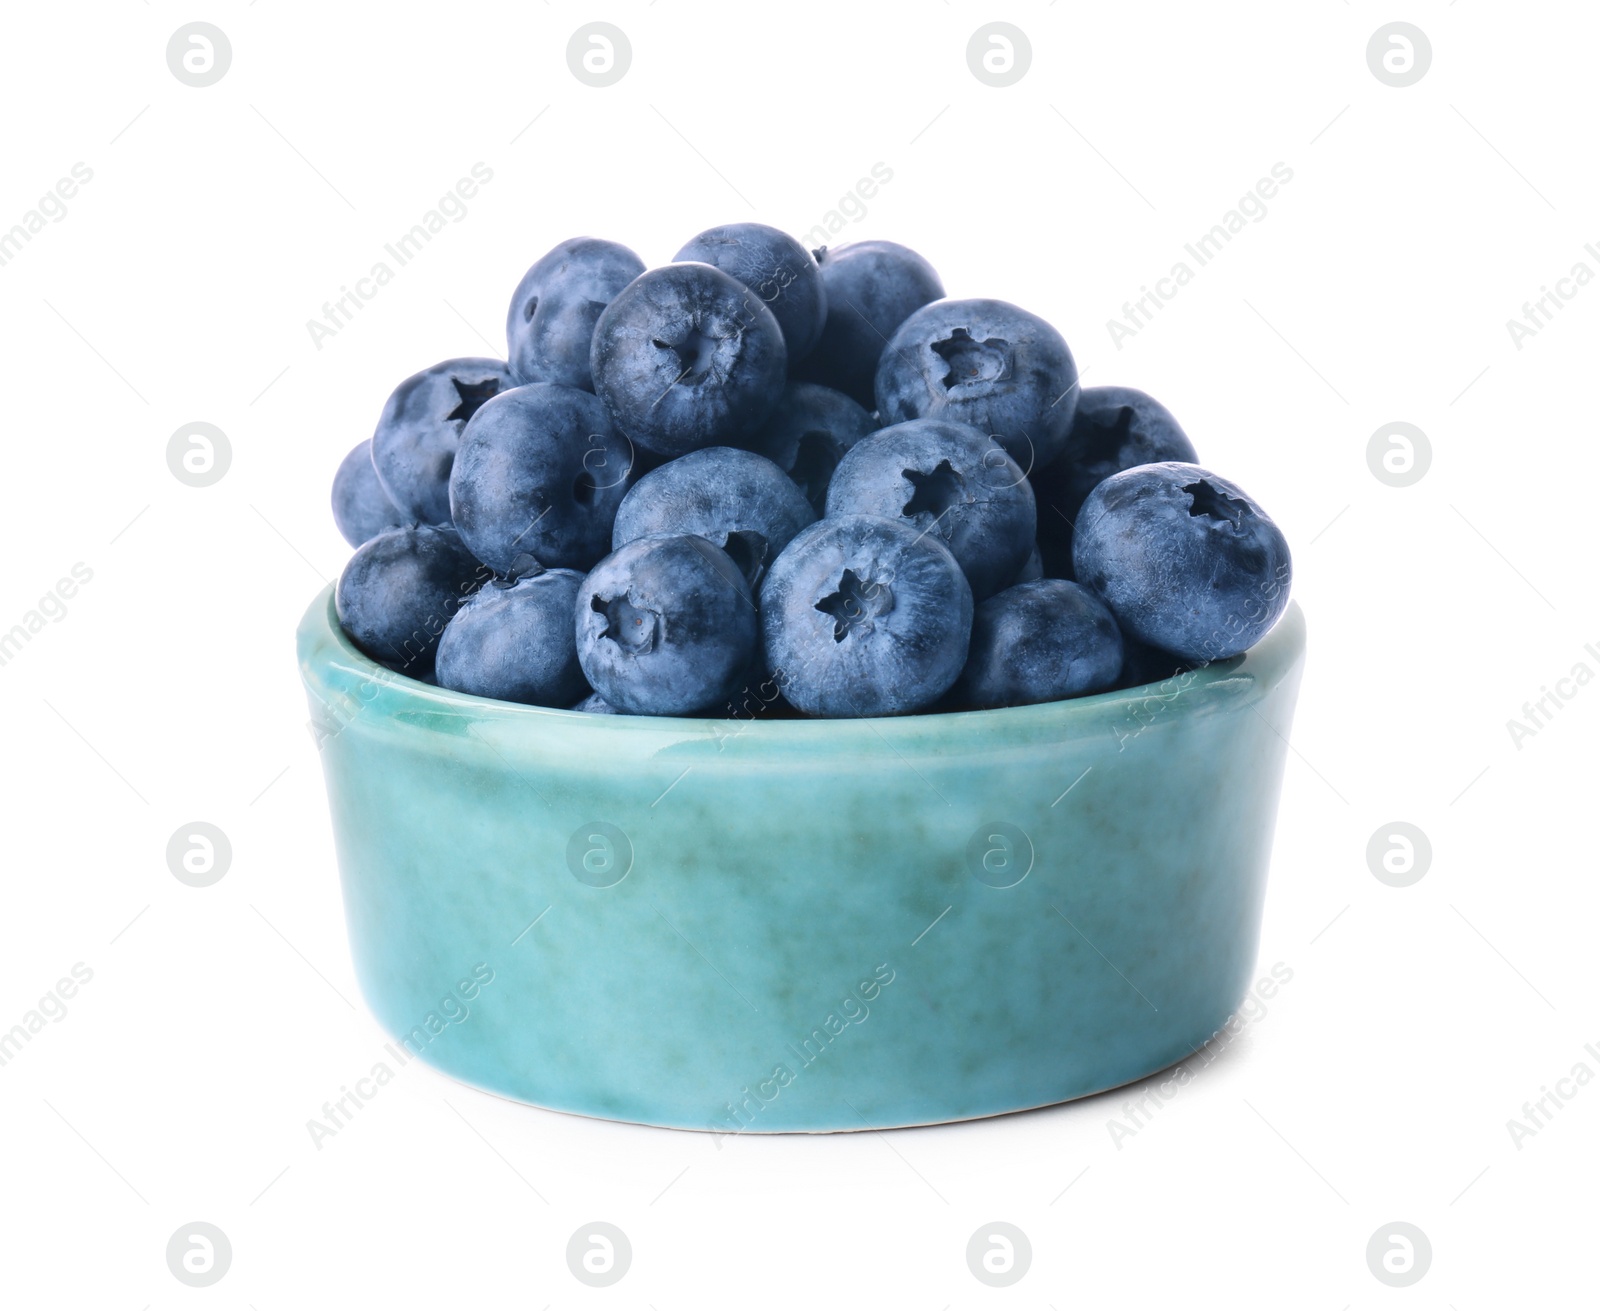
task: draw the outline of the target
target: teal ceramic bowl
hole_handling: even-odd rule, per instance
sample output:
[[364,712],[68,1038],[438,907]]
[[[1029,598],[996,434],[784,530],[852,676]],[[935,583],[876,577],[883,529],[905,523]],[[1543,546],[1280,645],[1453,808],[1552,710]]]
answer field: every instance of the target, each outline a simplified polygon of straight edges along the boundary
[[299,661],[324,766],[355,970],[397,1060],[420,1058],[462,1082],[542,1107],[623,1121],[716,1132],[831,1131],[951,1122],[1057,1103],[1124,1084],[1182,1060],[1224,1025],[1252,979],[1285,750],[1304,657],[1304,620],[1297,605],[1245,656],[1146,688],[1024,708],[872,720],[622,718],[525,707],[447,691],[388,672],[359,653],[339,631],[330,588],[313,602],[298,631]]

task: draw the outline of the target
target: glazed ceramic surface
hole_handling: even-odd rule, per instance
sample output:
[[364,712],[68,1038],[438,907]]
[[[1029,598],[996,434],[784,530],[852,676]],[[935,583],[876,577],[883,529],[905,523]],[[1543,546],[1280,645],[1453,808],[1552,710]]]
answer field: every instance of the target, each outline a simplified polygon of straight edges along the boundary
[[630,718],[523,707],[446,691],[388,672],[353,649],[338,628],[330,590],[314,600],[299,629],[299,659],[325,773],[356,973],[371,1009],[403,1050],[468,1083],[543,1107],[626,1121],[727,1133],[881,1128],[984,1116],[1068,1100],[1134,1080],[1184,1058],[1219,1030],[1252,978],[1281,777],[1305,644],[1298,605],[1246,656],[1141,689],[1031,707],[874,720],[777,720],[753,703],[745,719]]

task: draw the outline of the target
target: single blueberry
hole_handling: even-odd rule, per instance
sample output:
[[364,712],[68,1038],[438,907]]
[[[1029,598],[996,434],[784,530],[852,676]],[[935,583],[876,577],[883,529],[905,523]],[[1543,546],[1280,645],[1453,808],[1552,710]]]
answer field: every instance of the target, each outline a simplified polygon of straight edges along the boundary
[[711,446],[672,460],[639,480],[624,497],[612,526],[612,549],[647,535],[689,534],[705,538],[726,551],[754,589],[766,567],[801,529],[817,517],[801,490],[770,460],[745,450]]
[[452,466],[464,426],[485,402],[514,385],[509,371],[503,362],[481,358],[449,359],[403,381],[387,400],[372,439],[372,460],[383,489],[409,522],[444,524],[450,523],[449,484]]
[[815,348],[792,370],[795,377],[841,390],[869,410],[874,407],[874,383],[881,353],[901,323],[918,308],[945,295],[939,275],[924,258],[905,246],[873,239],[815,251],[826,297],[827,315],[823,333]]
[[399,672],[425,680],[432,673],[438,639],[463,602],[491,576],[491,570],[474,558],[453,528],[415,525],[383,533],[362,544],[348,560],[336,587],[336,612],[346,633],[362,651]]
[[458,609],[439,640],[434,673],[440,686],[480,696],[544,706],[566,707],[588,689],[578,662],[571,617],[583,575],[571,569],[538,570],[513,580],[494,578]]
[[826,296],[816,261],[800,242],[778,229],[751,221],[710,228],[694,237],[673,257],[675,262],[701,262],[715,266],[752,290],[770,308],[782,331],[790,364],[810,352],[820,338],[826,317]]
[[408,521],[384,490],[372,462],[372,444],[369,438],[355,446],[342,461],[335,475],[332,488],[332,509],[337,528],[352,547],[357,547],[378,534],[405,525]]
[[571,387],[541,383],[510,389],[483,407],[466,428],[450,482],[450,505],[455,524],[474,553],[500,573],[511,573],[519,555],[530,554],[545,567],[587,569],[608,550],[613,518],[631,482],[632,447],[614,430],[604,406],[594,395]]
[[1192,662],[1217,661],[1244,652],[1271,628],[1287,604],[1291,579],[1290,553],[1283,532],[1239,486],[1189,462],[1160,462],[1119,472],[1098,484],[1082,505],[1074,525],[1073,558],[1076,577],[1104,598],[1126,634]]
[[1144,464],[1173,461],[1191,463],[1199,459],[1193,445],[1168,410],[1148,394],[1133,388],[1111,386],[1080,389],[1072,426],[1063,452],[1052,462],[1030,474],[1038,503],[1040,543],[1050,576],[1071,577],[1072,525],[1084,500],[1098,483],[1118,472]]
[[757,294],[729,275],[706,263],[678,263],[649,271],[633,281],[598,317],[592,344],[591,366],[596,390],[621,431],[645,448],[672,458],[706,446],[734,444],[765,421],[782,391],[786,363],[783,335],[776,319]]
[[898,328],[878,363],[875,392],[881,422],[889,424],[925,416],[966,422],[995,438],[1027,473],[1052,461],[1065,446],[1077,400],[1078,371],[1067,344],[1052,326],[1039,317],[1005,301],[986,299],[936,301],[914,312]]
[[626,714],[687,715],[719,703],[734,691],[749,669],[758,639],[757,609],[745,579],[726,551],[694,535],[656,535],[631,541],[600,561],[584,580],[575,603],[576,637],[579,659],[588,681],[607,702]]
[[764,648],[772,676],[790,704],[808,715],[829,717],[880,716],[908,713],[931,705],[951,687],[966,661],[973,609],[971,588],[956,559],[939,540],[900,521],[867,515],[848,515],[823,519],[800,532],[772,565],[760,593]]
[[856,444],[841,461],[830,484],[826,504],[827,516],[867,514],[897,519],[938,540],[951,551],[968,578],[976,602],[1010,585],[1024,566],[1035,543],[1036,517],[1033,492],[1022,470],[999,445],[974,427],[942,419],[919,419],[887,427]]
[[611,241],[580,236],[560,243],[531,266],[518,284],[507,314],[508,363],[517,385],[544,381],[593,391],[589,356],[594,327],[601,312],[625,286],[646,269],[633,250]]
[[877,427],[874,417],[844,393],[810,382],[789,382],[766,424],[740,444],[772,460],[799,486],[819,516],[823,513],[828,484],[843,454]]
[[975,708],[1030,705],[1103,691],[1116,683],[1124,661],[1123,638],[1111,611],[1098,596],[1075,583],[1058,579],[1042,579],[1013,586],[981,603],[975,610],[968,661],[950,696],[953,702]]

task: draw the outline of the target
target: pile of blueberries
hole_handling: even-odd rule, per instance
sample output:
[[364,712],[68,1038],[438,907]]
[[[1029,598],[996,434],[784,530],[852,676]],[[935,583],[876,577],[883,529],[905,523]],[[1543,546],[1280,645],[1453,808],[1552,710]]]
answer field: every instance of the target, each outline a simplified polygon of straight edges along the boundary
[[614,241],[573,238],[539,259],[518,284],[507,315],[508,359],[450,359],[403,381],[388,399],[373,436],[348,453],[333,482],[334,518],[355,550],[336,587],[337,616],[354,644],[393,670],[467,694],[614,714],[876,716],[1039,703],[1144,683],[1244,652],[1271,627],[1287,604],[1291,565],[1284,534],[1244,490],[1205,469],[1175,418],[1148,394],[1122,387],[1081,388],[1068,344],[1048,322],[1003,300],[946,298],[938,274],[918,253],[888,241],[863,241],[814,252],[765,224],[739,223],[704,231],[658,269]]

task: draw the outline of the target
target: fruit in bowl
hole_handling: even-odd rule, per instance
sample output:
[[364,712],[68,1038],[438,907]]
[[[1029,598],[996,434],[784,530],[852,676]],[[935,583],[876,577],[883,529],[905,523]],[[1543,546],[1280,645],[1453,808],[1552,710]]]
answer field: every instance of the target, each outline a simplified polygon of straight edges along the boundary
[[[314,602],[300,629],[301,663],[328,783],[357,972],[379,1018],[427,1059],[463,1079],[543,1106],[722,1133],[928,1123],[1058,1102],[1151,1073],[1192,1051],[1223,1023],[1248,982],[1303,641],[1286,538],[1259,501],[1210,467],[1167,409],[1133,388],[1082,388],[1062,335],[1037,313],[997,300],[951,298],[924,257],[887,241],[810,254],[778,230],[747,222],[704,231],[653,270],[614,241],[565,241],[528,269],[508,314],[508,361],[450,359],[403,382],[333,478],[334,520],[355,550],[333,593]],[[488,978],[470,1024],[432,1033],[430,998],[465,973]]]

